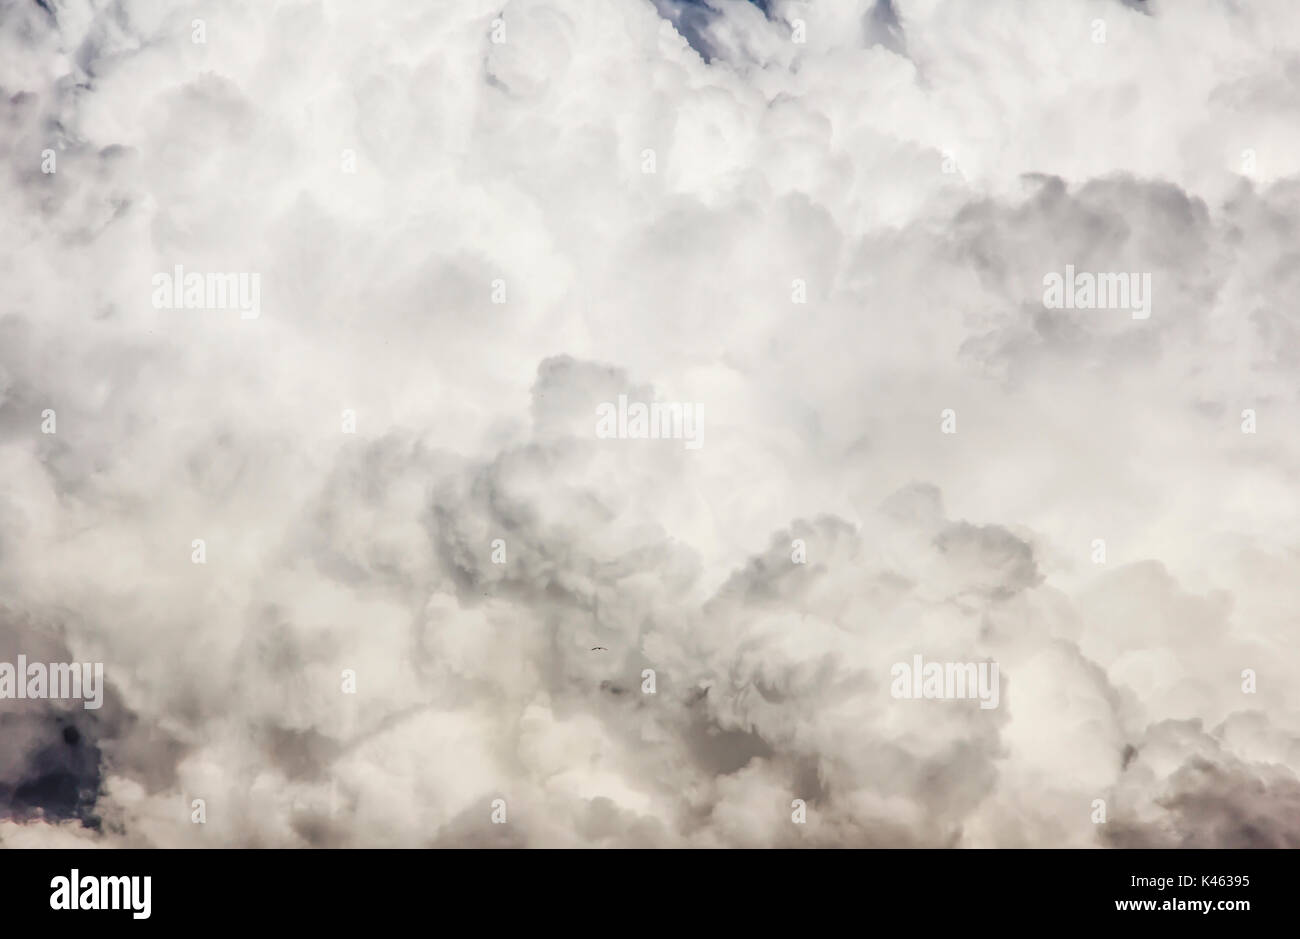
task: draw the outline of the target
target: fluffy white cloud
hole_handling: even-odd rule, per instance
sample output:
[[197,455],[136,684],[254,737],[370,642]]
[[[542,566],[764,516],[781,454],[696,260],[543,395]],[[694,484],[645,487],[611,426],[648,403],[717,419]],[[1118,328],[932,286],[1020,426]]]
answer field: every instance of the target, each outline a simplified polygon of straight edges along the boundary
[[[445,2],[177,4],[151,0],[50,0],[0,9],[0,654],[105,663],[110,692],[98,712],[54,702],[0,700],[0,839],[6,844],[223,845],[1299,845],[1300,701],[1293,615],[1300,601],[1297,409],[1300,126],[1294,113],[1300,26],[1288,3],[890,0],[832,3],[648,0]],[[1066,268],[1151,274],[1151,313],[1043,308],[1043,277]],[[998,661],[1000,705],[893,698],[892,664]],[[701,404],[703,443],[598,438],[595,408],[618,399]],[[258,274],[261,312],[156,308],[154,275],[174,270]]]

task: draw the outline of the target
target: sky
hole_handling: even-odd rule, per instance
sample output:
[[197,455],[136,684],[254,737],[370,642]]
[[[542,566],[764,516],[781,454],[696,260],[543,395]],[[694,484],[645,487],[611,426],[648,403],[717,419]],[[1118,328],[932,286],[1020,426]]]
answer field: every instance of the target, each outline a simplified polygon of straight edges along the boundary
[[[1300,21],[1290,0],[833,0],[248,1],[0,0],[0,662],[103,663],[102,708],[73,699],[0,697],[0,844],[12,847],[1300,847],[1300,495],[1300,254]],[[896,675],[922,662],[997,664],[997,701],[900,694]],[[1048,303],[1048,283],[1087,276],[1146,287],[1144,304]],[[632,419],[601,428],[601,406],[687,412],[692,428],[642,440]]]

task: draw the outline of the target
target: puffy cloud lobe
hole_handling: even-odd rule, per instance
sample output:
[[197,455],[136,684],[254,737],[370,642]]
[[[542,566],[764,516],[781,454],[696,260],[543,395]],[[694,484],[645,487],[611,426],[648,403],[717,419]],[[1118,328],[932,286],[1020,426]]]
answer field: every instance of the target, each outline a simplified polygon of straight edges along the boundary
[[[1300,749],[1288,612],[1295,609],[1294,303],[1295,147],[1287,57],[1300,43],[1286,4],[1078,2],[1065,14],[1004,3],[510,3],[504,44],[491,42],[496,5],[266,4],[207,13],[205,44],[191,42],[191,14],[145,2],[80,1],[0,12],[0,244],[7,288],[0,302],[0,652],[104,661],[111,691],[94,716],[51,702],[1,702],[0,837],[6,844],[495,845],[1289,845]],[[936,661],[998,661],[1000,707],[890,697],[890,666],[919,654]],[[1069,263],[1081,270],[1151,272],[1153,316],[1042,307],[1043,276]],[[260,272],[263,315],[152,308],[150,278],[172,269]],[[597,438],[595,406],[618,398],[702,403],[706,445]],[[1239,433],[1245,407],[1259,410],[1259,433]],[[206,539],[208,563],[190,564],[192,538]],[[190,823],[191,799],[207,801],[207,825]],[[957,434],[939,433],[942,409],[956,409]],[[58,433],[40,433],[42,409],[58,411]],[[340,410],[356,412],[357,434],[340,433]],[[357,695],[340,692],[342,669],[356,671]],[[508,824],[490,823],[495,798],[507,801]],[[1088,556],[1097,537],[1108,542],[1104,568]],[[792,799],[808,804],[807,824],[791,823]]]

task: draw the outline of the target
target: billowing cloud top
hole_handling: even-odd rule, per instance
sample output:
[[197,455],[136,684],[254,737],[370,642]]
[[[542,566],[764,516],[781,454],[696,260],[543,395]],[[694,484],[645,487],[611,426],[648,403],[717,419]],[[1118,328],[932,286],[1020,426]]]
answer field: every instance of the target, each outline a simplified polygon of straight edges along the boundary
[[[135,846],[1300,846],[1299,437],[1300,23],[1289,0],[1160,2],[577,0],[170,3],[159,0],[9,0],[0,12],[0,844]],[[102,706],[29,692],[19,662],[104,664]],[[982,679],[953,695],[952,674]]]

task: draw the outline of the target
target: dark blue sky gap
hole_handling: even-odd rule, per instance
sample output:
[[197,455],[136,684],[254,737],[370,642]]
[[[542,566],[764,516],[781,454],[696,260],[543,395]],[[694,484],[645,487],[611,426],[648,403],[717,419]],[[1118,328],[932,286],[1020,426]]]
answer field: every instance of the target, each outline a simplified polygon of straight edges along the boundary
[[[660,14],[670,21],[678,31],[706,62],[711,62],[716,55],[716,51],[706,37],[709,24],[720,13],[706,0],[654,0]],[[863,39],[866,46],[882,45],[902,55],[906,55],[905,37],[892,0],[877,0],[863,23]],[[770,0],[747,0],[771,19]]]

